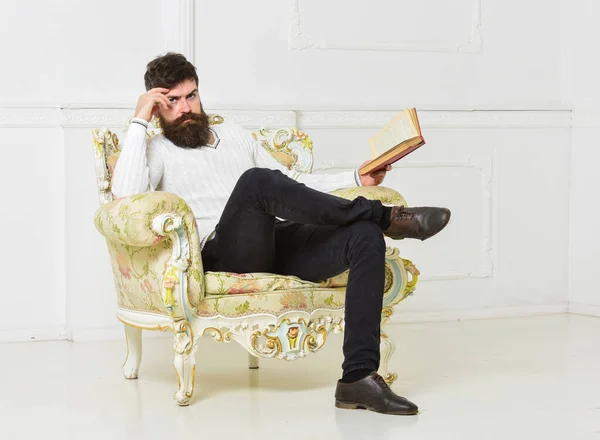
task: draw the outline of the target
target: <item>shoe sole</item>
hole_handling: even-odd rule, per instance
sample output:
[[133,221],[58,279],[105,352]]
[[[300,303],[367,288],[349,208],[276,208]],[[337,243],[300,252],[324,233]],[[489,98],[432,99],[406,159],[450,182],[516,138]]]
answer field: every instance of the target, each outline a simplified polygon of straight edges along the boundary
[[389,412],[377,410],[367,405],[357,403],[340,401],[341,400],[336,400],[335,405],[336,407],[341,409],[360,410],[367,410],[383,414],[392,415],[417,415],[419,410],[412,412],[399,412],[389,411]]

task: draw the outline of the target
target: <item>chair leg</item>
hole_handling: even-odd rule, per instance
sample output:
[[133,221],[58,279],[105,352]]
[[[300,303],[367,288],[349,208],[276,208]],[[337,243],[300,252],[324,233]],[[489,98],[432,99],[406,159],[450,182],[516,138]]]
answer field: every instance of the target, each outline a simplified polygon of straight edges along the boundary
[[188,321],[180,321],[174,325],[175,331],[175,337],[174,346],[175,354],[174,365],[177,375],[179,384],[179,388],[174,397],[180,407],[189,405],[190,400],[193,394],[195,378],[195,348],[194,341]]
[[248,354],[248,361],[249,369],[258,369],[259,367],[259,358],[250,354]]
[[395,348],[395,344],[385,332],[385,325],[390,317],[387,317],[382,320],[381,328],[380,341],[380,350],[381,358],[380,362],[379,375],[383,377],[387,384],[390,385],[397,379],[397,374],[389,371],[388,366],[389,361],[394,353]]
[[126,379],[137,379],[142,355],[142,331],[141,329],[124,324],[126,339],[127,352],[126,359],[123,365],[123,373]]

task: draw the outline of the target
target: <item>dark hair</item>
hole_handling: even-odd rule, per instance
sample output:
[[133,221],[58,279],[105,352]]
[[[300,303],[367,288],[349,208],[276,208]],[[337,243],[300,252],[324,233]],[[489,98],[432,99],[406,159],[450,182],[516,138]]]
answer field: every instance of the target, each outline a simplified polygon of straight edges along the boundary
[[195,80],[198,85],[198,77],[194,65],[187,60],[183,55],[178,53],[169,52],[164,55],[158,57],[147,64],[146,72],[144,76],[146,91],[157,87],[168,88],[172,88],[183,81],[190,80]]

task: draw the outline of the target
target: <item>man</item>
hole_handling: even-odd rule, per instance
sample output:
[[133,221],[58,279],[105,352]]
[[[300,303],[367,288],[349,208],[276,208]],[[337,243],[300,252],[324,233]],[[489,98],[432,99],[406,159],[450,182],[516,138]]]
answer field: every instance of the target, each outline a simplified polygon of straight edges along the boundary
[[[145,74],[146,93],[140,97],[114,173],[112,189],[118,198],[155,190],[171,192],[185,199],[196,217],[201,238],[202,258],[205,270],[241,273],[264,272],[292,275],[310,281],[324,280],[350,269],[346,295],[343,376],[337,383],[336,406],[346,408],[365,408],[388,414],[417,414],[417,405],[392,392],[377,372],[379,366],[380,325],[385,272],[385,249],[384,234],[395,239],[409,238],[426,239],[441,231],[449,221],[450,211],[444,208],[417,208],[387,207],[361,197],[351,202],[325,193],[341,188],[379,185],[390,168],[362,177],[355,171],[323,175],[302,175],[296,181],[287,176],[288,172],[241,127],[230,124],[210,126],[199,97],[197,69],[180,54],[169,53],[150,61]],[[146,127],[154,115],[158,117],[164,133],[146,141]]]

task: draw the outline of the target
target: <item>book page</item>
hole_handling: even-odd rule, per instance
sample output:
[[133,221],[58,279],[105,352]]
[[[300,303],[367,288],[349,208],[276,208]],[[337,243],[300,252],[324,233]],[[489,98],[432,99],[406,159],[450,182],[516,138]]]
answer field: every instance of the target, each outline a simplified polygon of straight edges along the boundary
[[370,139],[371,148],[374,159],[375,158],[404,141],[419,135],[419,134],[413,123],[410,113],[406,110],[397,116],[378,133]]

